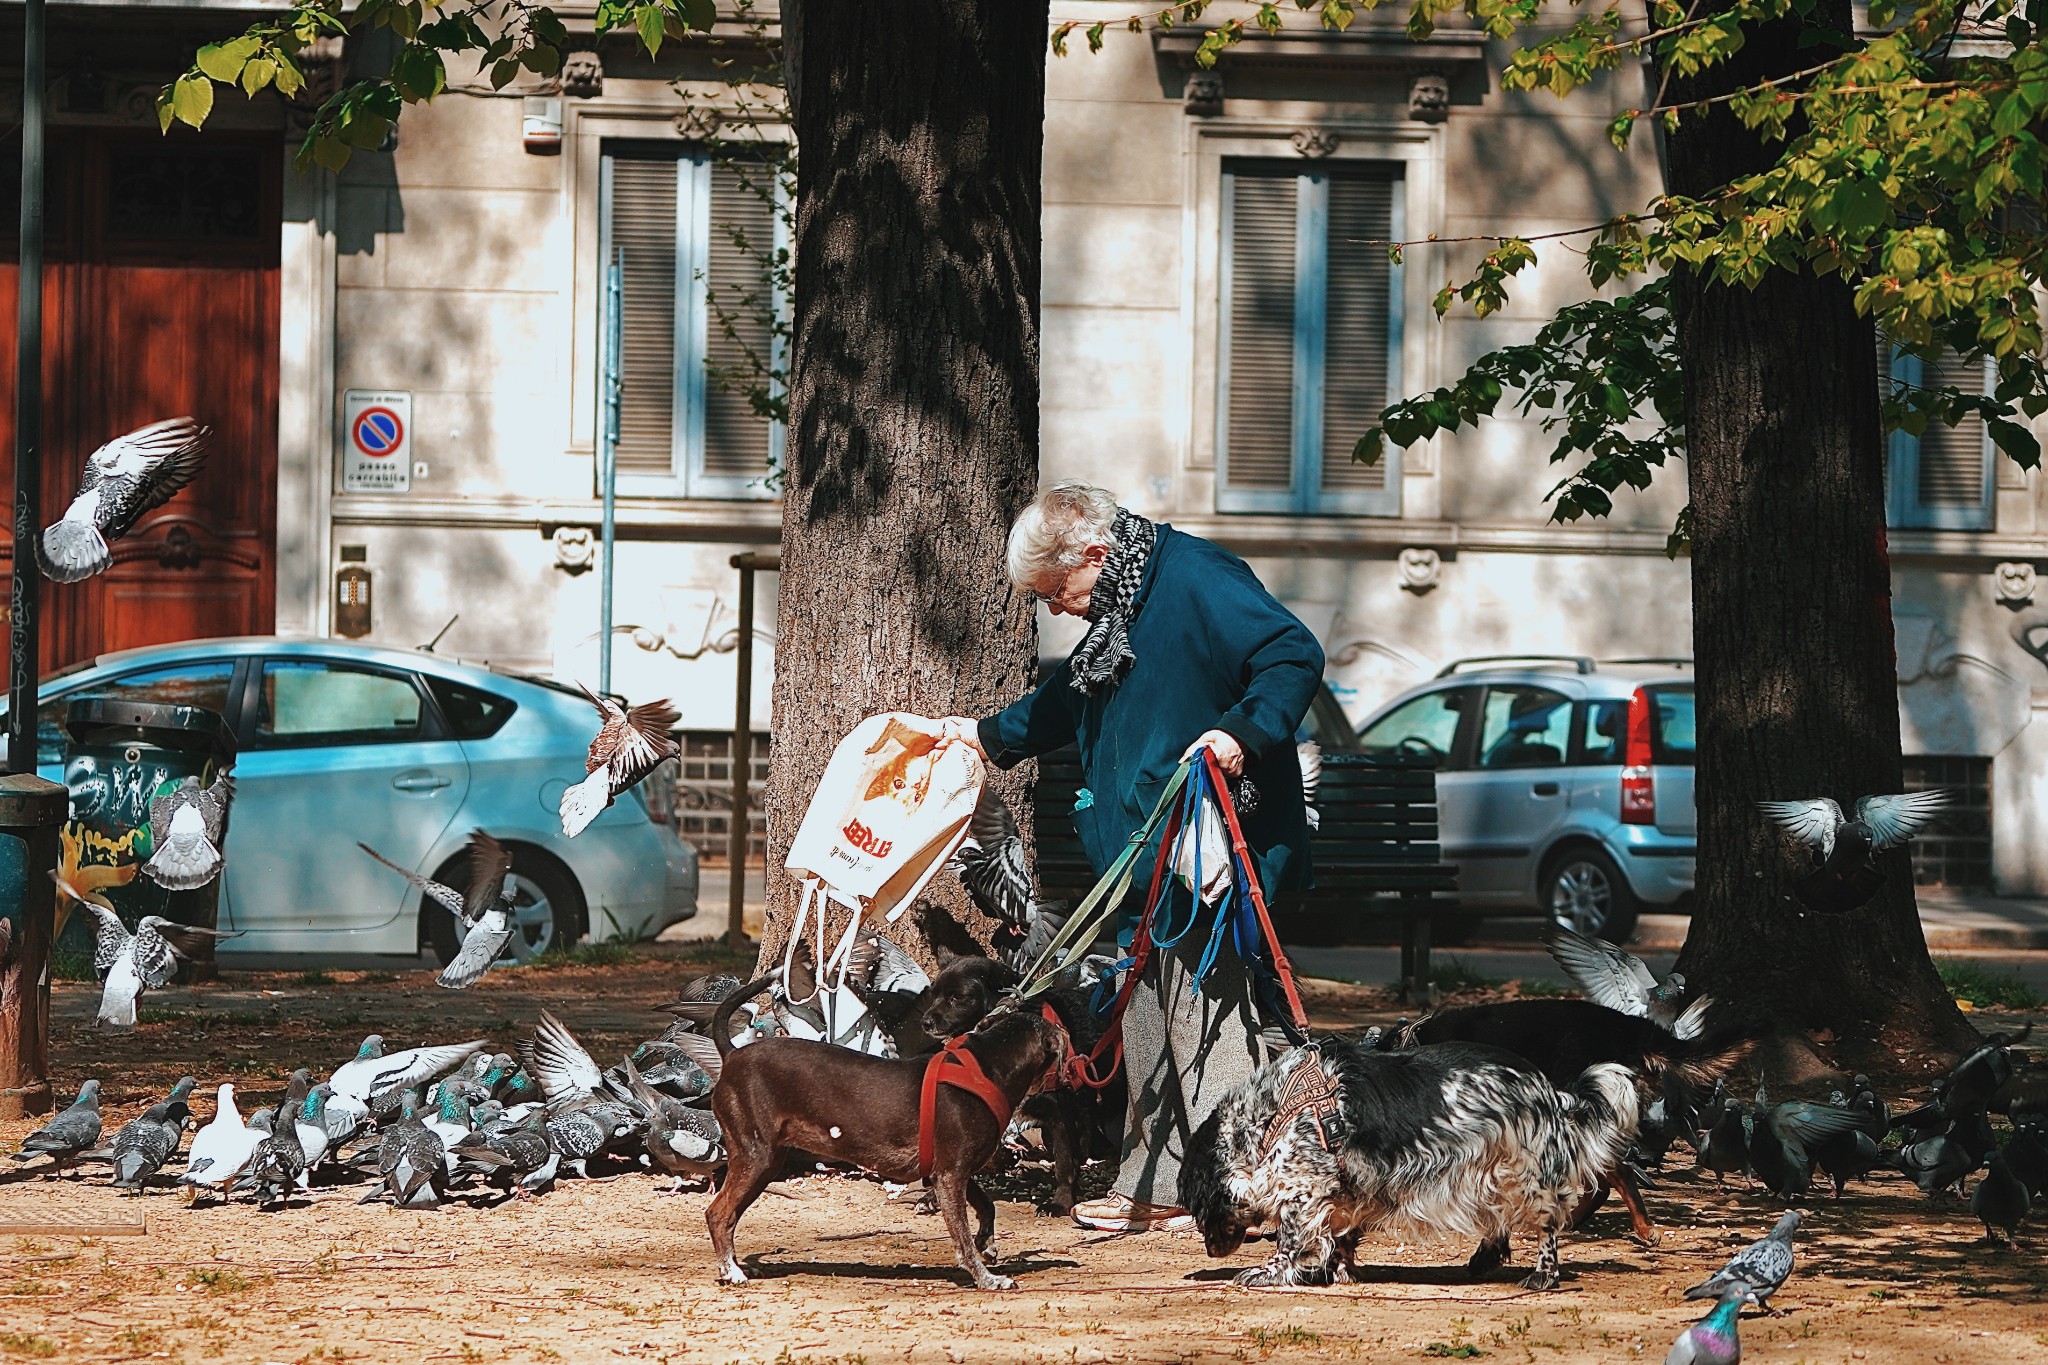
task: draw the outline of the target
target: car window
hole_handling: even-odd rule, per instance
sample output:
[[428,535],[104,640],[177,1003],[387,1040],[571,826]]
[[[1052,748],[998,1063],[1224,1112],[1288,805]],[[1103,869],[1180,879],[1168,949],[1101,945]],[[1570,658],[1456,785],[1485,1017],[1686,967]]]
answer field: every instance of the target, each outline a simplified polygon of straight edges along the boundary
[[201,707],[225,715],[234,668],[233,660],[187,662],[138,671],[98,681],[65,693],[42,704],[38,711],[38,763],[60,763],[69,737],[64,723],[71,703],[84,698],[109,698],[134,701],[152,701]]
[[1478,765],[1482,768],[1513,768],[1563,766],[1572,710],[1569,698],[1548,689],[1523,685],[1489,686],[1481,719]]
[[271,747],[401,742],[420,738],[422,698],[408,677],[323,661],[266,660],[262,666],[256,727],[257,743]]
[[1358,738],[1343,709],[1327,684],[1321,684],[1300,729],[1326,753],[1357,752]]
[[1470,688],[1451,688],[1418,696],[1396,707],[1359,733],[1359,749],[1370,754],[1402,753],[1433,756],[1440,766],[1453,750],[1461,718],[1472,694]]
[[487,738],[499,730],[518,707],[514,701],[430,675],[424,676],[453,735],[458,739],[471,740]]
[[1695,761],[1694,694],[1690,687],[1650,689],[1649,694],[1653,702],[1652,757],[1655,764],[1689,766]]
[[1593,765],[1620,765],[1624,762],[1629,702],[1625,700],[1595,700],[1587,703],[1583,709],[1583,722],[1575,763]]

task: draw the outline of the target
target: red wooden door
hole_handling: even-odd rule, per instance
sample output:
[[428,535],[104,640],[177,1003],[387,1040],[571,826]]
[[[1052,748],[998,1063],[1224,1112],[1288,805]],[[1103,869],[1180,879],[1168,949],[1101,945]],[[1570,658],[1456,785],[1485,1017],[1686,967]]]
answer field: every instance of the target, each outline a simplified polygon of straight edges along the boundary
[[[43,522],[51,522],[73,497],[84,458],[105,441],[154,420],[188,414],[213,428],[212,455],[198,479],[113,546],[114,563],[104,574],[78,585],[43,584],[42,654],[45,671],[111,650],[200,637],[270,632],[274,627],[281,143],[271,138],[56,129],[51,141],[45,296],[45,390]],[[19,274],[11,248],[0,272],[0,487],[12,488],[14,329]],[[11,229],[19,211],[1,204]]]

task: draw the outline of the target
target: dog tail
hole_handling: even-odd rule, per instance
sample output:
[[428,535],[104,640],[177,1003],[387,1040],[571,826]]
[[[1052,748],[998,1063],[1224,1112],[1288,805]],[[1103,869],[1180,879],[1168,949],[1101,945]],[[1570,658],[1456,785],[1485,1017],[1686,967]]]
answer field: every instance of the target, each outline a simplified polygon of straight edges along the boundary
[[1711,1012],[1699,1007],[1708,1003],[1704,998],[1685,1014],[1689,1026],[1685,1034],[1644,1029],[1644,1068],[1655,1080],[1672,1073],[1689,1087],[1709,1090],[1755,1051],[1768,1031],[1767,1022],[1757,1018],[1731,1019],[1725,1011]]
[[758,994],[780,975],[779,968],[738,988],[722,1000],[712,1018],[710,1030],[712,1039],[722,1060],[734,1050],[731,1034],[730,1023],[739,1006]]

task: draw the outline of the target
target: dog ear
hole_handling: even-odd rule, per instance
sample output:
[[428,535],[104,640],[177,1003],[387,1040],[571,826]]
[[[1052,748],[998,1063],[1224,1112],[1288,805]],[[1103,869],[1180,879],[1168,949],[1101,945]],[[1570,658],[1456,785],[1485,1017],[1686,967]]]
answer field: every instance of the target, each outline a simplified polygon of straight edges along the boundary
[[932,944],[932,951],[934,960],[940,972],[944,971],[959,959],[959,955],[947,947],[941,944]]

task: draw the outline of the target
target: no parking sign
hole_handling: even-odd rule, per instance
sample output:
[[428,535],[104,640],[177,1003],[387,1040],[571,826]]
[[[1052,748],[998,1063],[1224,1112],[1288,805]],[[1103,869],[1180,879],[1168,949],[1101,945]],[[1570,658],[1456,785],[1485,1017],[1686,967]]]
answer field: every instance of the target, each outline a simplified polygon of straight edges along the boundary
[[408,493],[411,471],[411,393],[382,391],[347,390],[344,397],[343,488],[345,492]]

